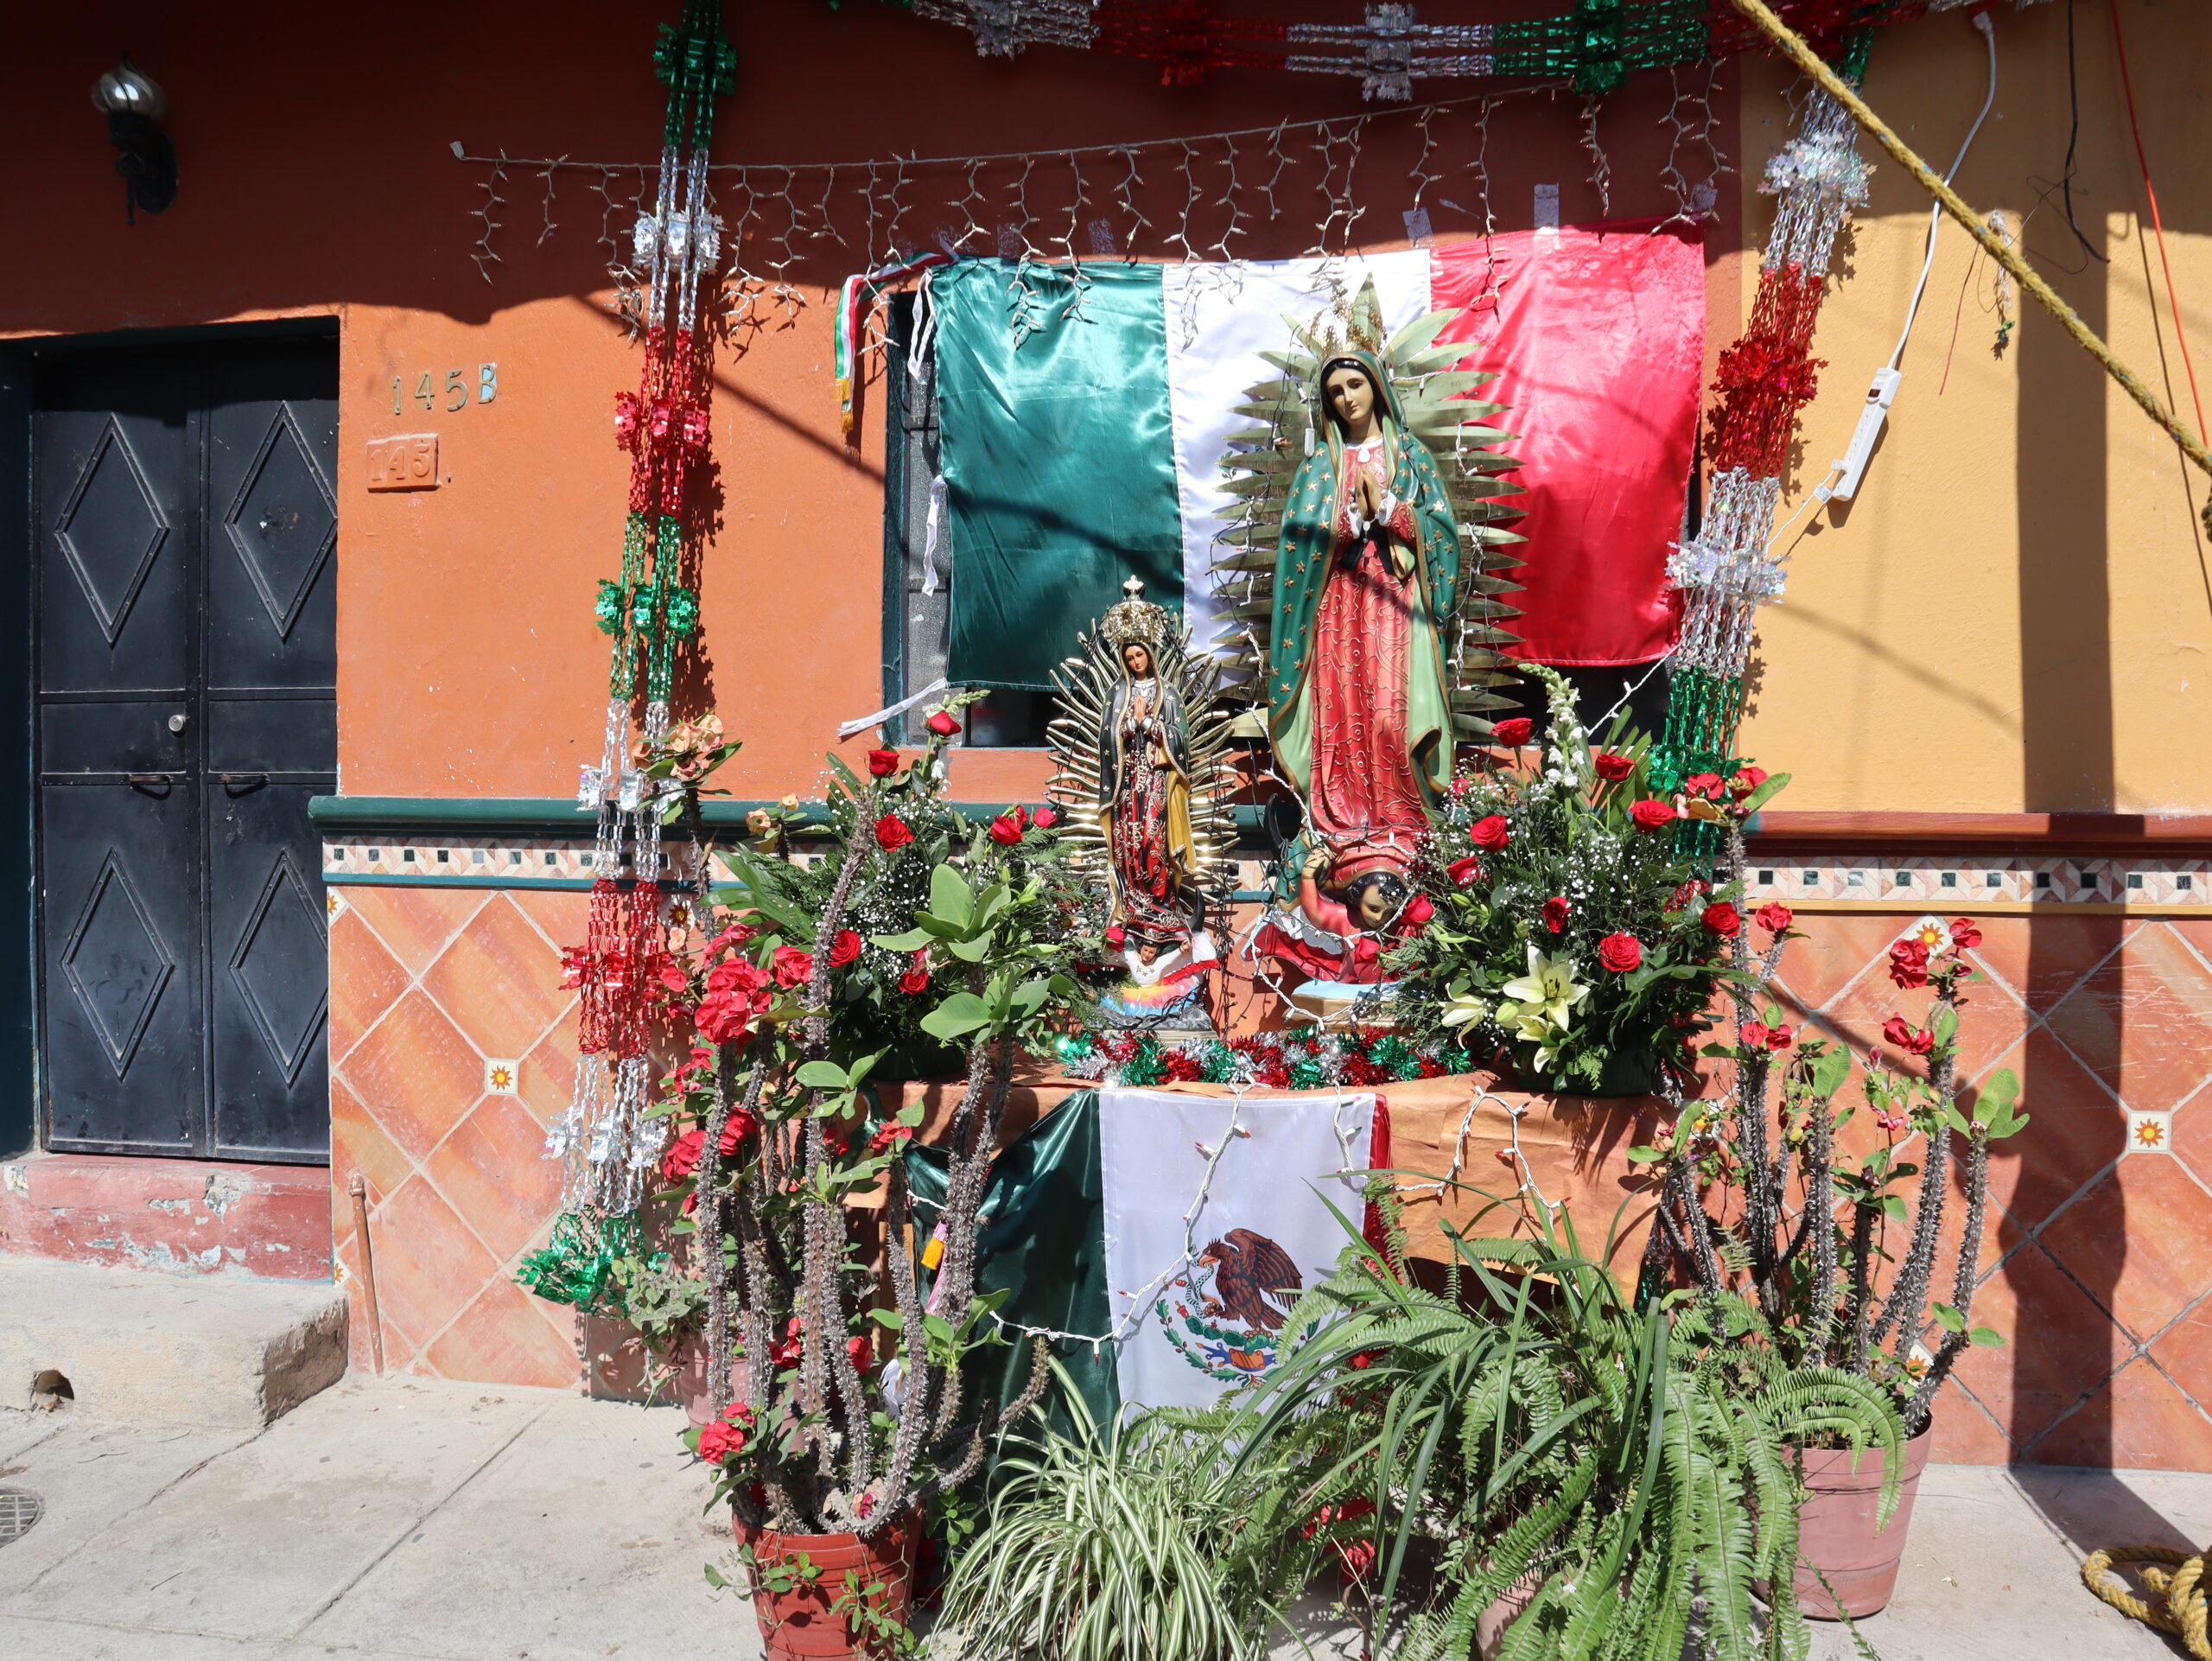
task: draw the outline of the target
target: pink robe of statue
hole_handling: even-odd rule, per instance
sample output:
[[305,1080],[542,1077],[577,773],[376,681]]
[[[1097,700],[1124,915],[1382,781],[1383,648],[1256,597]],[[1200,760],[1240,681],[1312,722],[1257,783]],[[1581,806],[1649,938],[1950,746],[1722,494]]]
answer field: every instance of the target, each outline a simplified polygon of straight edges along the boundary
[[1381,493],[1389,487],[1380,444],[1346,449],[1329,576],[1318,606],[1313,644],[1313,756],[1307,804],[1312,826],[1336,853],[1332,873],[1338,882],[1378,866],[1406,872],[1429,822],[1408,743],[1408,686],[1415,578],[1398,576],[1391,563],[1390,542],[1412,545],[1417,535],[1411,506],[1399,501],[1386,522],[1362,533],[1355,530],[1357,470],[1366,467]]

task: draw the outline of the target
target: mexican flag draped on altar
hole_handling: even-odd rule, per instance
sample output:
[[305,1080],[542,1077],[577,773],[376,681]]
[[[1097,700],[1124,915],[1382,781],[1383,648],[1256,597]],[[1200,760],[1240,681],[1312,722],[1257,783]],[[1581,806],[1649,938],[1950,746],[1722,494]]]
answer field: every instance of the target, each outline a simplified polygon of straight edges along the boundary
[[[1264,1376],[1300,1335],[1288,1319],[1301,1294],[1327,1277],[1351,1239],[1338,1217],[1364,1222],[1363,1173],[1389,1166],[1388,1121],[1372,1092],[1294,1098],[1216,1096],[1107,1087],[1076,1093],[1002,1151],[990,1174],[979,1243],[978,1289],[1010,1294],[997,1313],[1011,1339],[1026,1328],[1053,1335],[1055,1354],[1102,1425],[1125,1404],[1205,1406],[1247,1379]],[[931,1226],[943,1190],[943,1155],[924,1148],[906,1155],[918,1234]],[[1000,1376],[982,1385],[1005,1399],[1018,1392],[1030,1364],[1027,1342],[995,1352]]]
[[1274,372],[1258,354],[1291,345],[1285,316],[1325,326],[1369,278],[1392,331],[1435,309],[1460,312],[1440,339],[1468,343],[1465,366],[1498,373],[1476,397],[1504,404],[1522,507],[1516,656],[1559,665],[1647,662],[1671,646],[1678,620],[1663,569],[1681,530],[1699,404],[1705,307],[1703,256],[1693,232],[1639,221],[1532,231],[1359,258],[1159,264],[1086,261],[1081,269],[961,260],[930,278],[952,570],[949,678],[956,684],[1044,689],[1077,628],[1117,601],[1126,576],[1143,578],[1147,597],[1183,611],[1199,646],[1236,653],[1213,601],[1217,543],[1233,505],[1220,467],[1248,388]]

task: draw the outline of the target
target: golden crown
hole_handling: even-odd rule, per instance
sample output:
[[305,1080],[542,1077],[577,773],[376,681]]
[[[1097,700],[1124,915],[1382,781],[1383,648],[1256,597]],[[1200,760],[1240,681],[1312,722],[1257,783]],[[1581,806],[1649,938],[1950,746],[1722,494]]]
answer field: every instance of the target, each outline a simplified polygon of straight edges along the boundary
[[1144,584],[1133,576],[1123,583],[1123,593],[1129,597],[1109,609],[1102,620],[1099,631],[1107,640],[1117,647],[1140,642],[1157,652],[1164,642],[1173,620],[1166,608],[1141,598]]

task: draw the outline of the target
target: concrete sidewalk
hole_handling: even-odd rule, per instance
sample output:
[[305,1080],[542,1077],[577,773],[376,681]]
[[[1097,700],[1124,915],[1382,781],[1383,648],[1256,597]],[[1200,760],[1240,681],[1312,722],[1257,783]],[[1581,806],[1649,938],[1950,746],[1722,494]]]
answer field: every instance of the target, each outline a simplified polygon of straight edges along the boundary
[[[2038,1467],[2000,1467],[1930,1465],[1923,1478],[1896,1598],[1884,1613],[1859,1623],[1859,1633],[1885,1661],[2165,1661],[2187,1655],[2179,1642],[2124,1617],[2092,1595],[2080,1581],[2081,1561],[2095,1549],[2120,1545],[2170,1545],[2194,1551],[2212,1543],[2212,1474]],[[1841,1625],[1815,1626],[1815,1661],[1851,1661],[1857,1652]]]
[[[514,1388],[349,1379],[261,1431],[132,1424],[0,1411],[0,1486],[37,1492],[46,1512],[31,1531],[0,1550],[0,1656],[52,1661],[575,1661],[609,1656],[709,1655],[741,1661],[760,1652],[749,1607],[708,1590],[701,1569],[729,1551],[702,1517],[704,1481],[679,1444],[680,1414]],[[1884,1661],[2164,1660],[2181,1650],[2093,1599],[2078,1581],[2079,1559],[2099,1544],[2212,1542],[2212,1475],[1931,1466],[1923,1481],[1897,1601],[1860,1631]],[[1847,1632],[1816,1627],[1819,1661],[1854,1657]]]
[[613,1655],[752,1657],[760,1648],[749,1605],[710,1594],[702,1566],[729,1551],[702,1517],[705,1483],[679,1442],[680,1412],[583,1399],[563,1391],[353,1378],[321,1393],[261,1432],[124,1425],[14,1411],[0,1414],[0,1486],[36,1492],[46,1511],[31,1531],[0,1550],[0,1656],[72,1661],[302,1661],[313,1658],[435,1658],[437,1661],[575,1661]]

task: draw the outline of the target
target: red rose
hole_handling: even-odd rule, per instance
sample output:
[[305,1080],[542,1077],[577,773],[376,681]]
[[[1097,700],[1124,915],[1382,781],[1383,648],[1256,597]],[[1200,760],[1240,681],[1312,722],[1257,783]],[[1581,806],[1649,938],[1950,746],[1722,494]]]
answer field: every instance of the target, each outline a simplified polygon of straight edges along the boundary
[[756,1116],[741,1105],[733,1104],[729,1110],[719,1143],[720,1153],[724,1159],[734,1155],[742,1139],[752,1135],[760,1126]]
[[1916,988],[1928,983],[1929,948],[1925,943],[1916,939],[1900,940],[1890,949],[1889,973],[1895,984],[1903,989]]
[[845,929],[838,932],[833,939],[829,956],[830,966],[841,967],[852,962],[860,956],[863,947],[862,939],[855,930]]
[[1982,933],[1974,920],[1963,917],[1953,920],[1948,926],[1948,930],[1955,949],[1961,951],[1979,946],[1982,942]]
[[1733,939],[1741,929],[1741,916],[1734,904],[1724,901],[1717,901],[1705,907],[1701,919],[1705,928],[1723,939]]
[[1790,928],[1794,920],[1794,914],[1789,907],[1778,902],[1769,902],[1754,912],[1754,920],[1762,928],[1778,934]]
[[1492,735],[1495,743],[1502,748],[1516,748],[1528,745],[1533,734],[1533,722],[1528,717],[1513,717],[1495,723]]
[[1729,782],[1730,792],[1740,799],[1746,797],[1764,783],[1769,775],[1764,769],[1747,764],[1739,767]]
[[1885,1041],[1898,1048],[1912,1054],[1925,1055],[1933,1048],[1933,1034],[1923,1029],[1913,1028],[1901,1015],[1893,1015],[1884,1023],[1883,1033]]
[[1747,1048],[1759,1048],[1767,1047],[1770,1031],[1764,1023],[1755,1021],[1747,1021],[1741,1023],[1738,1031],[1739,1042]]
[[1109,926],[1104,932],[1103,939],[1108,946],[1116,950],[1121,950],[1125,944],[1126,933],[1122,925],[1116,924]]
[[1002,846],[1017,846],[1024,837],[1025,826],[1019,809],[996,817],[989,825],[988,833],[992,840]]
[[1410,927],[1418,927],[1431,920],[1434,913],[1433,905],[1426,894],[1415,894],[1407,904],[1401,915],[1402,925]]
[[1607,934],[1600,942],[1598,954],[1601,965],[1614,973],[1627,973],[1638,968],[1642,960],[1642,946],[1635,936],[1623,932]]
[[1634,771],[1635,762],[1631,757],[1608,751],[1599,751],[1593,755],[1592,763],[1600,778],[1610,782],[1617,782],[1626,779]]
[[940,709],[928,716],[925,724],[931,732],[941,737],[949,737],[957,732],[959,724],[956,718],[946,710]]
[[868,751],[868,765],[872,776],[879,779],[891,776],[898,771],[901,760],[895,749],[878,748]]
[[777,983],[787,989],[800,987],[811,978],[815,962],[812,954],[792,947],[779,945],[772,953],[772,974]]
[[879,847],[887,851],[895,850],[906,845],[913,840],[912,831],[896,815],[886,815],[879,819],[874,827],[874,837]]
[[1039,830],[1049,830],[1058,823],[1060,816],[1056,809],[1048,805],[1040,807],[1032,817],[1032,822]]
[[848,1340],[847,1351],[854,1366],[857,1369],[867,1367],[871,1358],[869,1340],[864,1336],[855,1336]]
[[1778,1051],[1789,1048],[1793,1041],[1793,1030],[1788,1024],[1780,1024],[1770,1029],[1765,1041],[1768,1049]]
[[1476,846],[1488,852],[1496,853],[1505,848],[1510,838],[1508,823],[1503,816],[1492,814],[1475,822],[1470,828],[1470,837]]
[[912,955],[909,969],[903,973],[898,983],[899,991],[909,996],[918,995],[927,990],[930,981],[927,952],[925,948],[916,950]]
[[1675,810],[1667,803],[1653,799],[1646,799],[1631,805],[1630,817],[1637,829],[1648,833],[1661,830],[1676,817]]
[[1456,887],[1465,888],[1482,881],[1484,875],[1478,861],[1471,855],[1451,862],[1445,873]]
[[663,1174],[671,1184],[686,1180],[696,1170],[703,1154],[705,1137],[703,1130],[694,1130],[683,1133],[664,1152],[662,1162]]
[[1355,945],[1352,955],[1353,962],[1359,965],[1371,964],[1379,958],[1381,948],[1372,936],[1363,934]]
[[1681,789],[1684,794],[1710,799],[1716,798],[1722,792],[1722,781],[1718,774],[1707,772],[1687,776],[1682,781]]
[[1571,907],[1564,895],[1559,895],[1545,900],[1541,908],[1542,920],[1549,932],[1556,934],[1562,932],[1570,914]]

